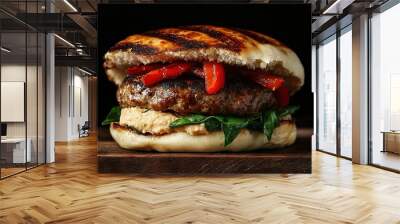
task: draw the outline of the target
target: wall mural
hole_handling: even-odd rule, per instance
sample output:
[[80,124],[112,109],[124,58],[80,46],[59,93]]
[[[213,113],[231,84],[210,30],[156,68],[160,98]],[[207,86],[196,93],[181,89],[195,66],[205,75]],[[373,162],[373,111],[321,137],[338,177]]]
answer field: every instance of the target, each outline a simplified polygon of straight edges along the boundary
[[100,172],[167,173],[306,173],[311,172],[311,141],[313,113],[313,97],[311,91],[311,26],[310,9],[308,5],[198,5],[151,5],[99,5],[99,47],[99,106],[98,159]]

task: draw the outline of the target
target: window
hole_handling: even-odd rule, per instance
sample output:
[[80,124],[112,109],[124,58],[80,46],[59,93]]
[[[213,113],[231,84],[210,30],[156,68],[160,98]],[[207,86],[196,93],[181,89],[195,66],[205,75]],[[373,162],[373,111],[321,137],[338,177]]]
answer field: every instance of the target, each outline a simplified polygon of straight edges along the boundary
[[319,46],[317,54],[318,54],[317,65],[318,63],[318,88],[318,97],[317,101],[318,105],[318,124],[317,143],[318,141],[317,149],[332,153],[336,153],[336,89],[336,78],[337,74],[336,69],[336,36],[333,36]]
[[[400,134],[392,133],[400,130],[400,65],[398,55],[400,51],[400,31],[397,27],[400,20],[400,4],[399,4],[379,14],[374,14],[371,20],[371,75],[370,120],[371,120],[370,133],[372,144],[371,162],[376,165],[387,167],[393,169],[400,170],[400,155],[395,153],[400,153]],[[384,132],[390,132],[385,136],[392,135],[389,139],[385,138]],[[395,146],[389,148],[388,145]]]
[[345,157],[352,158],[352,34],[351,25],[343,30],[340,39],[340,99],[340,154]]

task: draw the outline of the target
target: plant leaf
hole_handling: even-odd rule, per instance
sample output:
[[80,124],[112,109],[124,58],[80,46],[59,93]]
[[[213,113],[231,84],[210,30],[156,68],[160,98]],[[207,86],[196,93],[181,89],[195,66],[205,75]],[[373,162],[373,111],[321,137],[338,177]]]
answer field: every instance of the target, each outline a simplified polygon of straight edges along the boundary
[[224,138],[224,146],[226,146],[233,142],[234,140],[240,132],[240,127],[232,125],[228,125],[224,124],[223,126]]
[[263,121],[264,119],[263,128],[263,132],[267,137],[269,141],[271,140],[274,129],[279,125],[279,119],[276,112],[277,111],[271,110],[264,112]]
[[207,117],[203,115],[195,114],[187,116],[180,118],[179,118],[171,123],[170,122],[170,127],[173,128],[188,125],[192,124],[196,124],[203,123]]
[[227,116],[224,120],[223,127],[224,137],[225,137],[224,141],[224,145],[226,146],[233,142],[240,132],[241,129],[247,127],[249,123],[249,122],[252,118],[229,117],[228,118]]
[[295,113],[298,109],[299,111],[300,106],[289,106],[285,108],[284,108],[279,111],[279,117],[283,117],[288,115],[291,114]]
[[211,117],[208,119],[206,119],[205,123],[204,121],[205,126],[208,131],[218,131],[222,129],[222,124],[218,119]]
[[116,106],[112,108],[106,117],[105,120],[103,120],[101,124],[104,126],[104,125],[108,125],[112,123],[113,122],[119,122],[120,119],[121,109],[119,106]]
[[280,118],[289,114],[292,114],[300,108],[297,106],[290,106],[279,110],[275,109],[268,110],[251,117],[218,116],[208,116],[197,114],[195,114],[179,118],[170,124],[170,127],[173,128],[187,125],[204,123],[205,126],[208,131],[218,131],[223,130],[225,139],[224,142],[225,147],[234,141],[234,140],[240,132],[240,129],[247,128],[252,130],[261,131],[267,136],[268,140],[271,140],[274,129],[279,125],[279,120]]
[[228,116],[230,117],[225,117],[224,122],[225,125],[234,126],[241,128],[243,128],[247,126],[249,122],[249,118],[245,118],[235,117]]

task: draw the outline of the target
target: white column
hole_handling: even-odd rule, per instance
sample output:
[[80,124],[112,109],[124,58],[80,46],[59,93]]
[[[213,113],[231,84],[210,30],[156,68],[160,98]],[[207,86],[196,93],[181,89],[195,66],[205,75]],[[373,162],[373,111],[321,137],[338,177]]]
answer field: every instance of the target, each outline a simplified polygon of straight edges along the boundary
[[[54,143],[55,129],[55,47],[54,34],[48,33],[46,36],[46,147],[46,163],[51,163],[55,161],[55,147]],[[50,1],[46,1],[47,12],[54,12],[54,7]]]
[[55,48],[54,39],[54,35],[50,33],[46,35],[46,50],[47,48],[46,57],[46,99],[46,139],[47,147],[46,152],[47,164],[55,161],[54,137],[55,135],[55,61],[54,46]]
[[354,163],[363,164],[368,164],[368,15],[361,15],[360,17],[353,19],[352,28],[352,60],[353,64],[352,69],[353,76],[352,83],[352,93],[353,97],[352,104],[352,159]]

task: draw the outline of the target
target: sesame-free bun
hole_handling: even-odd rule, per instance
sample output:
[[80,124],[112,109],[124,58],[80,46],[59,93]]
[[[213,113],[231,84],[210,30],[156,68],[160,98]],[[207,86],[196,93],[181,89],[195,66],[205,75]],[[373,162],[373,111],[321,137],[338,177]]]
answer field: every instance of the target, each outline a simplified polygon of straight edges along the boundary
[[256,149],[260,149],[281,148],[293,144],[296,139],[296,126],[294,122],[288,121],[283,121],[274,131],[270,142],[263,133],[249,130],[243,129],[231,144],[224,146],[224,135],[222,131],[212,132],[205,135],[190,135],[185,132],[176,132],[164,135],[157,136],[155,135],[144,135],[133,130],[120,125],[117,123],[112,123],[110,126],[110,133],[119,146],[125,149],[132,150],[167,152],[207,152],[230,151],[234,152],[255,150]]
[[260,69],[266,71],[270,71],[277,75],[283,76],[286,80],[286,84],[290,90],[291,94],[297,91],[304,83],[304,69],[302,64],[295,52],[277,40],[266,35],[252,31],[240,29],[220,27],[207,25],[194,25],[174,28],[166,28],[133,35],[119,42],[106,53],[104,57],[104,67],[109,79],[119,86],[125,77],[126,71],[129,66],[155,63],[157,62],[188,61],[198,62],[209,61],[215,61],[231,65],[243,66],[252,69]]

